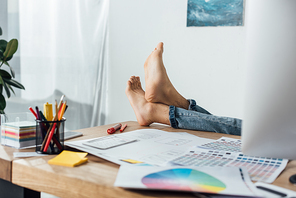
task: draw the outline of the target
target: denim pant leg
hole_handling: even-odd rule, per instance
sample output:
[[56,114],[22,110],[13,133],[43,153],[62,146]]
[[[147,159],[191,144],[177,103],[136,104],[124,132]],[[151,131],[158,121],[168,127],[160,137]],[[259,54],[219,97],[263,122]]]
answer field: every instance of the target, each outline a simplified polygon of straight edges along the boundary
[[168,107],[170,108],[169,116],[171,125],[173,128],[188,129],[194,130],[214,132],[235,135],[241,135],[241,129],[242,121],[241,119],[226,117],[216,116],[211,114],[207,111],[201,107],[196,104],[194,100],[188,100],[190,103],[189,110],[187,110],[173,106]]
[[211,115],[212,114],[203,108],[197,105],[195,100],[191,99],[186,100],[190,103],[189,104],[188,110],[191,110],[196,111],[202,113]]

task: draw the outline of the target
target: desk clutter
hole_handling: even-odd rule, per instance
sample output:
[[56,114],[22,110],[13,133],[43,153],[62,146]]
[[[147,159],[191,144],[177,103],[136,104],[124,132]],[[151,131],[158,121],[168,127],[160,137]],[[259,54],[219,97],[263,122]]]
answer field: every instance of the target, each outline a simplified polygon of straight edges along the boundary
[[36,126],[33,116],[28,113],[14,113],[10,114],[2,114],[1,117],[1,144],[4,145],[13,147],[18,149],[26,147],[35,146]]
[[44,106],[44,115],[36,106],[36,112],[31,108],[28,109],[33,113],[36,118],[36,152],[47,154],[58,154],[64,150],[64,127],[66,119],[63,116],[67,108],[67,101],[64,101],[64,95],[60,98],[59,105],[55,99],[55,114],[53,114],[53,109],[52,105],[47,102]]
[[55,115],[53,112],[52,104],[46,103],[44,105],[43,112],[36,106],[35,111],[31,106],[29,109],[31,113],[26,112],[22,113],[18,113],[6,114],[1,115],[1,144],[19,149],[31,147],[36,147],[36,151],[45,154],[57,154],[63,151],[64,147],[64,127],[66,119],[63,116],[67,108],[67,101],[63,101],[65,96],[63,94],[58,105],[56,100],[55,103]]
[[[254,156],[246,156],[241,151],[241,141],[237,139],[223,137],[217,140],[202,138],[183,132],[167,132],[155,129],[143,129],[117,134],[112,134],[104,137],[68,142],[65,145],[94,155],[100,157],[117,164],[121,165],[115,184],[117,186],[126,188],[145,189],[156,189],[175,190],[229,195],[252,196],[261,196],[260,192],[251,181],[258,181],[268,183],[272,183],[285,168],[288,161],[287,159],[269,158]],[[110,146],[110,140],[114,140],[117,143]]]
[[49,164],[64,166],[72,167],[77,166],[88,161],[88,157],[87,159],[86,156],[88,153],[82,152],[76,152],[63,150],[60,154],[48,161]]

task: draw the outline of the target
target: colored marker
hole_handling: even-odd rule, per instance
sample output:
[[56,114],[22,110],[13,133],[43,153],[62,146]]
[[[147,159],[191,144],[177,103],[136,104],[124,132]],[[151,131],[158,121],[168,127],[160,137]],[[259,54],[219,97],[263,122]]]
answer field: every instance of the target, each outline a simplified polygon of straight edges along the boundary
[[43,152],[47,152],[48,146],[49,146],[54,133],[56,125],[56,124],[55,122],[51,130],[47,139],[44,147]]
[[66,107],[67,101],[64,102],[66,103],[62,103],[62,105],[58,114],[58,121],[62,120],[62,118],[64,114]]
[[32,112],[36,119],[37,119],[37,115],[31,106],[30,108],[29,106],[29,110]]
[[[57,146],[60,151],[64,150],[63,149],[59,141],[55,135],[54,133],[52,140],[53,139],[54,142]],[[40,112],[40,113],[42,120],[43,121],[47,122],[46,118],[45,117],[41,111]],[[48,126],[44,126],[46,132],[48,130]],[[41,123],[43,124],[45,123]],[[53,148],[52,149],[53,151]]]
[[125,124],[125,125],[121,127],[120,132],[123,132],[127,126],[127,124]]
[[41,122],[41,116],[40,115],[38,106],[35,107],[37,116],[37,120],[40,120]]
[[44,115],[46,119],[51,121],[53,119],[53,115],[52,104],[51,104],[47,102],[47,103],[44,104],[44,108],[43,112],[44,110]]
[[108,135],[109,134],[113,134],[114,133],[123,126],[119,123],[119,124],[116,125],[108,129],[107,130]]
[[[49,135],[54,125],[55,128],[56,124],[55,122],[55,124],[51,124],[46,134],[46,137],[45,137],[41,146],[41,150],[44,150],[45,145]],[[60,109],[62,105],[64,97],[66,96],[64,95],[62,96],[57,109]],[[52,121],[57,121],[58,117],[58,111],[57,111]]]

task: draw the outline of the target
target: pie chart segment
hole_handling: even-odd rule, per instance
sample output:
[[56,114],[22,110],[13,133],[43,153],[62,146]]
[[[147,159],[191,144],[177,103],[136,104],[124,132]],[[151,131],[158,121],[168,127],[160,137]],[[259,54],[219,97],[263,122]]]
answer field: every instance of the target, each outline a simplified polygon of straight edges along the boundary
[[186,191],[193,191],[213,193],[217,193],[226,189],[226,185],[221,181],[214,177],[206,173],[192,169],[184,168],[174,168],[176,169],[171,169],[153,173],[147,175],[142,178],[142,182],[147,188],[160,189],[170,189]]
[[[182,178],[186,178],[190,177],[192,170],[193,169],[184,169],[178,168],[180,169],[170,169],[173,170],[174,174],[174,177],[177,177],[175,176]],[[171,171],[167,171],[167,174],[171,174]]]

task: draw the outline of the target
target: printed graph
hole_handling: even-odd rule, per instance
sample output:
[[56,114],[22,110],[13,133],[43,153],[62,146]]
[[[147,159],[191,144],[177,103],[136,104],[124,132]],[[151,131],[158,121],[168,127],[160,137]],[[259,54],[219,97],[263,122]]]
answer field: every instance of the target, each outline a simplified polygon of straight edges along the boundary
[[192,169],[184,168],[176,168],[149,174],[142,178],[142,183],[149,188],[158,189],[170,189],[177,190],[194,191],[212,193],[217,193],[226,189],[226,185],[222,182],[216,178],[206,173]]

